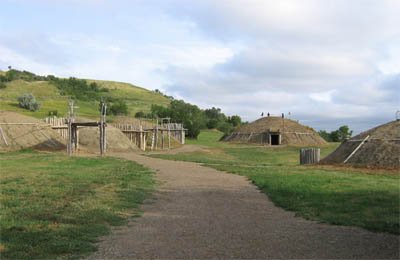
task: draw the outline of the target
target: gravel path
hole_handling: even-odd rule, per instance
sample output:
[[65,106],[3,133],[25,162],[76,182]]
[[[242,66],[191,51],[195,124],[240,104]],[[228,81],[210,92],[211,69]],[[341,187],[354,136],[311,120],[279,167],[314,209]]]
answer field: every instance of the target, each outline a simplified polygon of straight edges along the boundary
[[374,233],[358,228],[336,226],[321,224],[296,217],[291,213],[274,206],[267,196],[259,191],[242,176],[228,174],[193,163],[169,161],[145,157],[137,154],[116,154],[116,156],[135,161],[157,171],[157,178],[160,184],[159,190],[152,201],[143,205],[144,215],[134,220],[127,226],[117,229],[99,243],[99,251],[89,257],[89,259],[147,259],[151,258],[164,259],[208,259],[212,258],[229,259],[303,258],[312,259],[328,258],[332,259],[343,258],[372,259],[399,258],[399,236],[380,233]]

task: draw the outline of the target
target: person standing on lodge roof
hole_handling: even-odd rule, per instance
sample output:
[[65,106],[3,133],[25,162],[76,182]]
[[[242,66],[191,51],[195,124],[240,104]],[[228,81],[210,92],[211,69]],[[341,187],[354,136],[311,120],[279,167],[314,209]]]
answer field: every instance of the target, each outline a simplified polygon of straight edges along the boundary
[[282,113],[282,118],[284,118],[284,113]]
[[265,116],[264,115],[263,111],[261,114],[261,117]]
[[268,111],[267,116],[270,117],[270,113]]

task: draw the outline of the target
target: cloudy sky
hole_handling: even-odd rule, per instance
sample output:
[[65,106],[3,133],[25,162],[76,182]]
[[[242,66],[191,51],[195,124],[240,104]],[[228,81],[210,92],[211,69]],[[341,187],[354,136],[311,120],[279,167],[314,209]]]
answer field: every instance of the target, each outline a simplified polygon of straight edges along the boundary
[[357,132],[394,119],[400,103],[400,1],[368,0],[281,0],[277,1],[267,0],[142,0],[0,0],[0,69],[5,70],[8,65],[40,74],[48,74],[112,80],[128,82],[150,89],[161,89],[164,93],[195,104],[203,108],[220,107],[227,115],[238,114],[244,119],[251,121],[258,118],[262,112],[276,114],[291,112],[291,117],[318,129],[334,130],[345,123]]

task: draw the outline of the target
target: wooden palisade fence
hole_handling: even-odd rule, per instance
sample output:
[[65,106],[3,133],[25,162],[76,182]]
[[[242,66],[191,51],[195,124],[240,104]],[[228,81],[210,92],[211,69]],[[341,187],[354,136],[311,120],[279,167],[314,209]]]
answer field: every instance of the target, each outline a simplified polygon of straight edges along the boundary
[[144,151],[146,150],[147,137],[149,132],[150,131],[143,130],[143,128],[141,125],[139,126],[131,124],[114,124],[113,126],[117,128],[123,132],[128,138],[132,143],[136,144],[137,147]]
[[149,144],[151,150],[164,149],[171,149],[171,138],[173,138],[183,145],[185,142],[185,130],[182,124],[174,123],[169,123],[160,125],[157,123],[154,127],[145,129],[141,125],[129,124],[114,124],[113,126],[121,130],[128,138],[132,142],[138,147],[142,150],[146,150],[146,148]]
[[[122,131],[127,138],[139,148],[144,151],[145,151],[148,146],[151,150],[164,149],[171,149],[171,137],[181,144],[185,144],[185,134],[186,129],[184,129],[182,124],[176,123],[166,123],[164,124],[157,124],[152,128],[144,129],[142,125],[136,124],[113,124],[112,126]],[[105,119],[101,115],[102,120],[98,122],[75,123],[73,118],[65,118],[49,117],[45,118],[45,122],[51,126],[53,130],[57,131],[63,139],[65,139],[70,146],[67,153],[71,153],[78,148],[79,136],[79,127],[88,126],[98,126],[100,129],[100,151],[105,151],[105,146],[106,142],[105,137]],[[68,139],[70,135],[71,140]]]

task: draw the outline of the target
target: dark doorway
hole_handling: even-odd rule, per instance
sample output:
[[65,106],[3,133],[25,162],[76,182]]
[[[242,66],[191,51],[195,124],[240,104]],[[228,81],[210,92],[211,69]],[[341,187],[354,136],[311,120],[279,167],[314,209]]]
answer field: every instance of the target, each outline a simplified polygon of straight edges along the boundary
[[279,142],[280,137],[279,139],[280,135],[278,134],[271,134],[271,145],[277,145],[281,144]]

